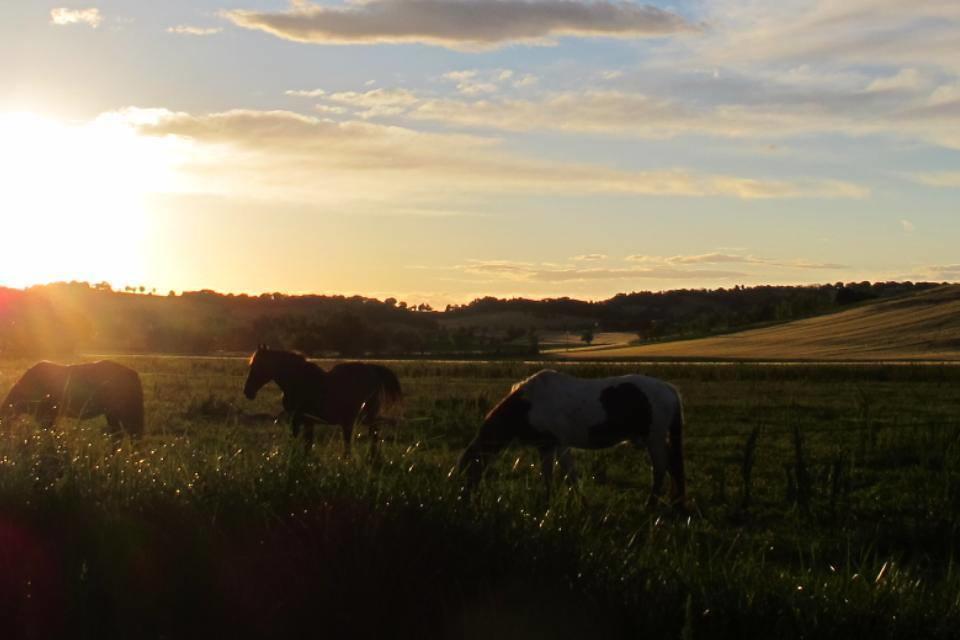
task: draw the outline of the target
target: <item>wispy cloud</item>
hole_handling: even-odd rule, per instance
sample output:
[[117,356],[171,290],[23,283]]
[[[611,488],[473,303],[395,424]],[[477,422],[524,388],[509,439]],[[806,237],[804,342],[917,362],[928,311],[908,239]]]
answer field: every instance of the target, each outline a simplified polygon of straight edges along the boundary
[[842,270],[850,268],[844,264],[815,262],[801,259],[785,260],[779,260],[759,257],[751,255],[712,252],[703,254],[667,256],[633,255],[627,256],[627,260],[632,262],[678,266],[683,265],[718,264],[741,264],[807,270]]
[[310,90],[288,90],[284,92],[286,96],[301,97],[312,97],[310,98],[320,97],[326,94],[326,91],[322,89],[312,89]]
[[166,32],[178,35],[197,36],[208,36],[218,34],[224,30],[220,27],[201,27],[186,25],[178,25],[176,26],[168,27]]
[[960,264],[941,264],[939,265],[930,265],[915,267],[910,273],[900,273],[893,276],[889,279],[904,281],[902,280],[941,282],[947,282],[960,281]]
[[696,46],[715,60],[726,63],[747,64],[789,62],[846,64],[893,65],[924,65],[939,64],[945,68],[960,69],[956,36],[960,18],[960,6],[952,0],[930,0],[914,3],[905,3],[898,0],[850,0],[840,3],[829,0],[748,3],[723,1],[711,5],[712,12],[707,19],[715,28],[711,30],[711,37]]
[[535,86],[540,80],[537,76],[529,73],[518,76],[516,72],[510,69],[496,69],[492,70],[462,70],[445,73],[442,79],[456,83],[457,92],[466,96],[478,96],[495,93],[505,87],[522,88]]
[[367,0],[334,6],[312,4],[303,0],[297,0],[286,12],[271,12],[239,10],[228,11],[223,14],[238,26],[267,32],[284,39],[319,44],[419,43],[464,50],[490,49],[514,43],[549,44],[560,36],[584,36],[626,38],[657,36],[699,29],[678,15],[654,6],[622,1],[596,0]]
[[376,89],[365,92],[340,92],[329,95],[328,101],[351,107],[358,110],[357,115],[363,119],[381,116],[390,116],[402,113],[418,101],[417,97],[409,91],[402,89]]
[[578,262],[597,262],[602,261],[608,259],[608,255],[604,254],[592,253],[594,254],[584,254],[572,257],[572,260]]
[[504,260],[478,260],[474,259],[456,267],[461,272],[523,282],[539,282],[554,283],[588,281],[611,281],[641,279],[680,280],[711,280],[735,278],[747,275],[738,271],[698,269],[681,269],[662,266],[606,268],[555,265],[508,261]]
[[444,74],[444,79],[456,83],[457,90],[462,94],[470,96],[493,93],[499,90],[498,83],[491,81],[484,81],[478,78],[478,72],[467,70],[465,71],[455,71]]
[[258,188],[280,199],[300,198],[307,200],[328,195],[333,183],[341,193],[351,188],[381,193],[384,200],[409,191],[441,197],[464,192],[597,194],[595,193],[696,197],[716,196],[736,198],[843,198],[864,196],[867,192],[859,186],[839,181],[809,180],[768,180],[702,173],[680,169],[632,171],[597,165],[554,162],[505,151],[497,139],[457,134],[424,132],[360,121],[333,122],[286,111],[237,110],[206,115],[160,112],[153,123],[139,125],[142,133],[185,137],[217,157],[194,171],[206,181],[242,191]]
[[50,19],[52,24],[63,26],[77,24],[85,24],[93,28],[97,28],[103,22],[103,17],[98,8],[71,9],[67,8],[53,8],[50,13]]
[[960,188],[960,172],[934,172],[913,174],[912,177],[916,182],[929,186],[944,188]]
[[[812,133],[833,133],[845,135],[881,134],[920,139],[940,145],[960,147],[960,134],[945,133],[946,125],[960,125],[960,94],[955,102],[943,103],[943,91],[927,88],[919,94],[912,90],[893,100],[872,106],[869,101],[881,91],[863,85],[843,93],[835,92],[791,101],[784,96],[770,95],[764,100],[764,89],[758,89],[749,103],[705,104],[701,102],[620,90],[598,89],[539,93],[529,98],[501,97],[496,94],[499,87],[489,75],[481,78],[473,70],[448,74],[448,78],[457,82],[460,96],[445,97],[407,91],[403,109],[390,113],[414,120],[437,122],[447,126],[519,132],[536,131],[559,131],[571,133],[597,133],[658,139],[689,135],[708,135],[720,137],[773,139]],[[365,100],[364,93],[350,93],[349,98],[361,103]]]

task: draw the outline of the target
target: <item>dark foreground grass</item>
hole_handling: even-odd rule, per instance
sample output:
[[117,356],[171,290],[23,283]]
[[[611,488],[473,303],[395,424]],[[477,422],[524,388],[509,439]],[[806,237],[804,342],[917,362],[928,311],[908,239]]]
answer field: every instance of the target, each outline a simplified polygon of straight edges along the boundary
[[[99,423],[65,424],[55,432],[37,432],[27,420],[4,425],[0,437],[0,619],[3,637],[197,637],[201,636],[573,637],[953,637],[960,620],[960,582],[955,565],[960,505],[960,369],[945,367],[860,367],[656,366],[646,371],[675,382],[685,394],[691,503],[686,512],[644,510],[649,474],[646,458],[628,447],[580,454],[577,461],[585,478],[580,492],[561,491],[547,504],[537,478],[534,452],[515,448],[502,457],[477,498],[465,502],[449,470],[483,414],[511,383],[537,368],[523,363],[397,363],[408,397],[403,426],[389,437],[379,463],[368,462],[363,441],[352,460],[341,459],[335,433],[309,457],[278,427],[248,417],[275,409],[276,395],[249,404],[241,399],[242,361],[130,359],[144,375],[150,433],[140,444],[114,443],[99,435]],[[577,365],[583,375],[607,375],[629,369],[619,365]],[[12,362],[0,368],[0,392],[4,392],[25,363]]]

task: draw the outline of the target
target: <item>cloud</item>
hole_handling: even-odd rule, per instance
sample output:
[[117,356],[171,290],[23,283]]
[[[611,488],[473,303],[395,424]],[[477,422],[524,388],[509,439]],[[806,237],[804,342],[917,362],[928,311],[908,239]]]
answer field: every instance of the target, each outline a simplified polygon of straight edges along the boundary
[[601,268],[540,264],[499,260],[469,260],[464,264],[456,267],[459,271],[477,275],[491,276],[501,279],[525,282],[558,283],[567,282],[640,279],[691,280],[724,279],[741,277],[747,274],[734,271],[695,269],[680,269],[660,266],[650,267]]
[[418,43],[462,50],[484,50],[517,43],[548,44],[562,36],[631,38],[663,35],[699,29],[680,16],[656,7],[622,0],[435,0],[366,0],[337,6],[317,5],[298,0],[286,12],[267,12],[240,10],[226,11],[224,16],[240,27],[264,31],[281,38],[300,42],[343,45],[350,44]]
[[960,188],[960,172],[952,172],[947,171],[943,172],[934,172],[913,174],[912,179],[917,182],[924,185],[942,188]]
[[286,96],[301,97],[309,97],[313,98],[322,96],[327,93],[322,89],[313,89],[311,90],[288,90],[284,92]]
[[93,28],[97,28],[102,23],[103,18],[98,8],[73,9],[63,8],[53,8],[50,13],[51,23],[57,25],[85,24]]
[[586,254],[575,256],[571,259],[574,261],[581,262],[597,262],[605,260],[609,257],[604,254],[598,254]]
[[951,264],[949,265],[939,265],[928,267],[927,272],[931,274],[935,278],[939,280],[960,280],[960,264]]
[[742,264],[808,270],[840,270],[849,269],[847,265],[832,263],[822,263],[799,259],[791,260],[776,260],[747,255],[712,252],[703,254],[666,256],[632,255],[627,257],[627,261],[654,264],[660,264],[677,266],[682,265],[717,264]]
[[831,0],[803,1],[787,0],[775,3],[716,2],[707,20],[713,27],[710,37],[695,45],[701,53],[718,62],[752,65],[760,61],[764,63],[792,62],[887,66],[937,65],[954,70],[960,69],[960,60],[957,55],[957,29],[960,24],[960,5],[953,0],[930,0],[914,3],[905,3],[898,0],[847,0],[840,4]]
[[327,100],[349,106],[355,109],[359,109],[358,116],[366,119],[381,116],[390,116],[402,113],[418,101],[417,97],[409,91],[402,89],[384,89],[380,88],[365,92],[342,92],[331,94]]
[[539,83],[539,77],[533,74],[525,74],[512,82],[512,86],[516,88],[524,88],[533,86]]
[[510,69],[495,69],[493,70],[462,70],[449,72],[443,75],[444,80],[454,82],[459,93],[466,96],[478,96],[495,93],[504,87],[523,88],[532,87],[538,83],[539,79],[536,75],[528,73],[518,77],[516,72]]
[[471,96],[497,92],[499,89],[498,83],[492,81],[486,82],[479,80],[477,71],[455,71],[444,74],[444,79],[455,82],[457,87],[457,91],[465,95]]
[[124,117],[141,119],[137,127],[142,134],[180,137],[194,146],[197,159],[189,172],[202,189],[223,192],[267,194],[275,198],[308,202],[338,193],[374,194],[384,202],[412,193],[421,198],[443,199],[466,193],[609,194],[699,197],[715,196],[738,198],[857,198],[868,194],[863,188],[846,182],[821,180],[762,180],[729,175],[707,174],[676,168],[647,171],[631,171],[596,165],[548,161],[504,150],[497,139],[459,134],[426,132],[359,121],[335,122],[286,111],[237,110],[204,115],[151,111],[149,120],[132,109]]
[[944,282],[949,281],[960,281],[960,264],[945,264],[941,265],[932,265],[917,267],[915,271],[908,273],[902,273],[888,279],[903,281],[907,280],[916,281]]
[[323,104],[318,104],[314,106],[314,110],[320,113],[341,116],[346,114],[350,111],[347,108]]
[[168,27],[166,32],[178,35],[201,36],[208,36],[220,33],[223,29],[219,27],[200,27],[185,25],[178,25],[176,26]]
[[[451,127],[465,127],[515,132],[548,131],[636,136],[641,138],[662,139],[686,135],[707,135],[732,138],[777,138],[825,132],[847,135],[888,135],[894,137],[919,139],[939,145],[960,147],[960,133],[950,133],[951,127],[960,132],[960,90],[956,101],[941,87],[919,95],[910,93],[883,104],[871,104],[876,96],[892,91],[863,86],[845,93],[807,96],[764,96],[764,89],[752,88],[754,104],[705,104],[693,98],[682,100],[630,91],[586,89],[573,91],[545,92],[530,98],[499,97],[491,95],[499,88],[488,78],[479,78],[476,71],[461,71],[447,76],[457,82],[461,96],[443,97],[406,91],[402,108],[392,110],[389,115],[415,120],[435,122]],[[340,103],[349,104],[352,100],[362,107],[367,98],[362,92],[343,95]]]
[[916,69],[912,68],[906,68],[899,71],[894,75],[875,78],[866,88],[866,92],[915,91],[927,87],[930,80]]
[[904,232],[908,233],[912,233],[915,231],[915,227],[914,223],[906,219],[900,220],[900,224]]

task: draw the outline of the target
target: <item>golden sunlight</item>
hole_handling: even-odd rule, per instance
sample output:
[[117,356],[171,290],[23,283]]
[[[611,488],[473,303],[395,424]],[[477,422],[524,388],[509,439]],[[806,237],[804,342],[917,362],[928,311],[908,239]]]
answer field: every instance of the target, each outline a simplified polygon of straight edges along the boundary
[[0,114],[0,178],[0,215],[3,239],[0,249],[0,285],[19,286],[62,280],[108,281],[115,284],[137,284],[143,276],[145,247],[150,237],[146,195],[171,188],[174,180],[173,160],[168,141],[138,136],[123,114],[105,115],[91,122],[77,125],[61,123],[29,113]]

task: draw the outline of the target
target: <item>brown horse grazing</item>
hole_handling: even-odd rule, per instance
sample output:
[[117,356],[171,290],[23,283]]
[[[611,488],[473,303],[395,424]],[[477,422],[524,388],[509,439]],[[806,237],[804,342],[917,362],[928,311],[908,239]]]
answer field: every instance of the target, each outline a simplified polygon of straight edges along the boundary
[[653,482],[649,505],[655,504],[662,496],[665,473],[669,472],[672,480],[672,501],[678,505],[684,504],[685,480],[682,440],[683,422],[682,402],[678,392],[671,384],[638,374],[587,380],[551,370],[544,370],[513,386],[511,391],[487,416],[477,436],[460,457],[459,470],[467,475],[467,491],[472,490],[480,480],[484,469],[502,449],[514,440],[537,447],[541,453],[543,477],[549,493],[555,458],[571,482],[577,481],[569,448],[599,449],[630,442],[649,451],[653,469]]
[[283,409],[290,416],[293,437],[297,437],[303,427],[306,448],[310,449],[313,445],[315,424],[320,423],[339,425],[342,429],[345,453],[350,454],[354,425],[367,424],[371,438],[371,457],[377,453],[379,427],[383,420],[379,418],[380,409],[401,402],[403,393],[396,375],[384,366],[355,362],[338,364],[327,372],[298,353],[272,349],[262,344],[249,360],[249,373],[243,390],[247,399],[254,399],[260,389],[271,381],[276,382],[283,392]]
[[138,438],[143,434],[144,422],[143,393],[140,378],[136,371],[111,361],[99,362],[66,366],[43,361],[30,368],[11,389],[0,408],[0,417],[11,418],[23,414],[33,414],[42,427],[50,428],[62,417],[88,419],[104,415],[107,421],[109,434],[119,435],[121,429],[132,437]]

